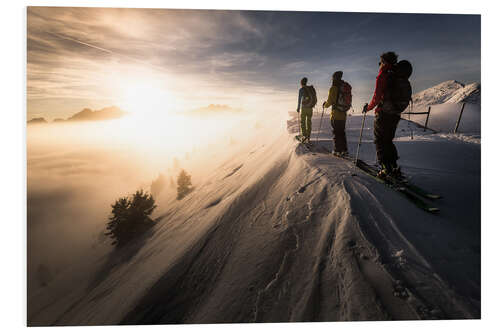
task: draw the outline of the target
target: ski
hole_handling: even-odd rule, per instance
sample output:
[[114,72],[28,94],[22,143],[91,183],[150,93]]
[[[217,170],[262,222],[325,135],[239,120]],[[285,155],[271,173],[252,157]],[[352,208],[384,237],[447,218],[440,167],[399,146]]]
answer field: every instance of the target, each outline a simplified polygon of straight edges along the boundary
[[415,193],[410,189],[403,184],[398,182],[391,181],[390,179],[382,179],[376,175],[378,174],[375,168],[371,167],[364,162],[358,159],[357,165],[359,169],[363,171],[368,175],[375,179],[378,182],[382,183],[391,188],[404,195],[407,199],[413,203],[418,207],[430,213],[434,214],[439,212],[439,208],[431,206],[428,204]]
[[[421,195],[405,184],[401,182],[398,182],[394,179],[381,179],[378,175],[378,170],[374,167],[359,159],[358,158],[356,166],[366,174],[373,178],[378,182],[384,184],[390,188],[400,193],[417,206],[427,212],[435,214],[439,212],[439,208],[430,205],[420,197]],[[332,155],[338,158],[346,160],[354,164],[354,158],[349,156],[343,157]],[[421,193],[427,194],[422,189]],[[425,196],[425,197],[430,199],[429,197]]]
[[[442,198],[442,196],[437,194],[430,193],[427,191],[412,183],[407,180],[400,180],[390,176],[385,179],[397,186],[402,186],[407,188],[407,189],[424,198],[432,200],[436,200]],[[361,160],[358,160],[358,163],[363,165],[364,168],[371,169],[376,174],[378,173],[376,167],[368,164]]]
[[295,135],[295,139],[301,143],[303,143],[303,136],[301,135]]
[[435,200],[442,198],[442,196],[437,194],[429,193],[425,190],[416,185],[415,185],[407,180],[403,180],[393,179],[394,182],[399,183],[411,190],[419,195],[428,199]]
[[307,143],[303,141],[303,136],[301,135],[297,135],[296,134],[295,139],[309,150],[311,151],[312,146],[313,148],[313,143],[311,142]]

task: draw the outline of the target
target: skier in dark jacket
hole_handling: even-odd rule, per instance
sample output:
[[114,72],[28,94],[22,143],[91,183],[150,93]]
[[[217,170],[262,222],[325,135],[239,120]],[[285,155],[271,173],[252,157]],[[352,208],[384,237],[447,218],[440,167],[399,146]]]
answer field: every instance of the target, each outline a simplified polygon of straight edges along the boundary
[[339,109],[337,103],[340,92],[342,81],[343,71],[336,71],[332,76],[332,85],[329,91],[328,99],[323,104],[323,108],[327,108],[332,106],[332,109],[330,117],[334,138],[334,154],[338,156],[346,156],[348,152],[345,130],[347,114],[345,111]]
[[377,158],[378,162],[381,167],[379,174],[382,178],[388,175],[399,177],[401,173],[400,169],[397,164],[398,155],[397,150],[393,142],[397,126],[400,120],[400,114],[397,112],[391,112],[382,106],[384,101],[384,96],[387,91],[387,85],[388,77],[393,68],[397,64],[398,56],[393,52],[387,52],[380,55],[379,69],[379,73],[376,79],[375,91],[372,99],[370,103],[365,105],[363,112],[367,112],[375,108],[374,135],[374,142],[376,146]]

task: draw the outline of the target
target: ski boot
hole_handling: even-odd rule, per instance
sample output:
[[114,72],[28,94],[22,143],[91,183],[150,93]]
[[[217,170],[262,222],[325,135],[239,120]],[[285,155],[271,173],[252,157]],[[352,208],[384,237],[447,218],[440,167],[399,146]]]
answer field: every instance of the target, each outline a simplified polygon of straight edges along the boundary
[[388,165],[384,163],[381,163],[381,168],[377,175],[377,177],[384,180],[391,175],[392,171],[392,168]]
[[344,151],[340,153],[340,157],[344,158],[348,158],[349,156],[349,155],[348,151]]
[[386,169],[382,169],[378,172],[377,177],[384,180],[386,179],[388,175],[388,171]]
[[397,165],[396,161],[391,161],[393,162],[388,163],[388,168],[390,171],[389,176],[393,179],[400,182],[404,181],[405,178],[401,171],[401,168]]
[[404,179],[404,177],[399,166],[397,166],[391,170],[390,176],[394,178],[399,181],[405,180]]
[[333,155],[337,157],[344,158],[349,156],[347,151],[335,151],[331,153],[333,154]]

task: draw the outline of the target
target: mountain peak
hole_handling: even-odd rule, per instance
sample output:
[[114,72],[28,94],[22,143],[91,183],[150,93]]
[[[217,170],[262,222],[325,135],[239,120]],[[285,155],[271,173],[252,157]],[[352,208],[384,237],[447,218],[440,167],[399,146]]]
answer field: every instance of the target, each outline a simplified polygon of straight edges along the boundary
[[109,106],[111,107],[106,107],[102,109],[94,111],[88,108],[86,108],[67,119],[69,121],[75,121],[98,120],[103,120],[114,119],[122,117],[126,113],[119,108],[115,106]]
[[446,103],[461,103],[465,102],[469,103],[480,104],[480,84],[476,82],[466,85],[456,80],[448,80],[413,95],[413,103],[417,106],[432,105]]
[[445,81],[442,83],[454,84],[459,85],[463,87],[465,85],[459,81],[455,80],[447,80],[449,81]]
[[42,117],[38,117],[40,118],[33,118],[27,122],[28,125],[37,124],[47,124],[47,121]]

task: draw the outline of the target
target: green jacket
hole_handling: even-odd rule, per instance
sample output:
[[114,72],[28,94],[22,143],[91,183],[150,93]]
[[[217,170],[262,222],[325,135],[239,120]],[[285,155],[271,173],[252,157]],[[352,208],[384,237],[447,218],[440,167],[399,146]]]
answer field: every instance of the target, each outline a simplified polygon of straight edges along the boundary
[[347,112],[345,112],[339,111],[335,109],[334,105],[337,100],[339,91],[339,86],[341,81],[334,81],[332,84],[331,89],[330,87],[328,98],[325,104],[325,108],[332,106],[332,110],[330,116],[331,120],[346,120],[347,114]]

